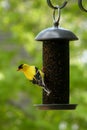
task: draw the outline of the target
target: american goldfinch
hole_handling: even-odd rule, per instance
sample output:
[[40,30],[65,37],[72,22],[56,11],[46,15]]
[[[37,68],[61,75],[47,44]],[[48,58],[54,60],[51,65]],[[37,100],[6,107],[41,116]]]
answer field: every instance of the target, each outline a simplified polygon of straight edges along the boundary
[[20,66],[19,64],[17,71],[22,71],[27,79],[31,81],[33,84],[37,84],[37,85],[42,87],[43,88],[46,93],[47,91],[47,95],[51,94],[50,93],[49,89],[47,88],[44,82],[44,73],[36,67],[34,66],[30,66],[27,64],[21,64]]

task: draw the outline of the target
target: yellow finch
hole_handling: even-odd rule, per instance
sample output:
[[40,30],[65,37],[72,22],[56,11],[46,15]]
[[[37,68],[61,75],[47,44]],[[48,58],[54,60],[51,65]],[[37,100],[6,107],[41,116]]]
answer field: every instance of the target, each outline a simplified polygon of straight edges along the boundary
[[27,64],[21,64],[20,66],[19,64],[17,71],[22,71],[28,80],[29,80],[34,84],[36,84],[40,86],[44,89],[45,93],[46,91],[48,96],[50,93],[49,89],[47,88],[44,82],[44,73],[36,67],[34,66],[30,66]]

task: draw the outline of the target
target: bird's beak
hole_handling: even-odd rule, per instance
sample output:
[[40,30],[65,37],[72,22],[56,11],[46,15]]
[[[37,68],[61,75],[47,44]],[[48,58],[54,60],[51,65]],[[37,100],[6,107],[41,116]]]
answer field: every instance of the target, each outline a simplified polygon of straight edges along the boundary
[[20,71],[19,67],[17,70],[18,71]]

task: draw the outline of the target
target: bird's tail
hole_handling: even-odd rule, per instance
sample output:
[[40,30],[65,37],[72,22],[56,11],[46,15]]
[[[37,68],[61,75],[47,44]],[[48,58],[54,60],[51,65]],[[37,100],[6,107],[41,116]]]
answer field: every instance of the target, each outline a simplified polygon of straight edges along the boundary
[[42,86],[43,90],[47,93],[47,96],[49,96],[51,92],[46,86],[44,82],[43,82],[41,86]]
[[44,91],[47,92],[47,96],[49,96],[51,92],[48,88],[43,87]]

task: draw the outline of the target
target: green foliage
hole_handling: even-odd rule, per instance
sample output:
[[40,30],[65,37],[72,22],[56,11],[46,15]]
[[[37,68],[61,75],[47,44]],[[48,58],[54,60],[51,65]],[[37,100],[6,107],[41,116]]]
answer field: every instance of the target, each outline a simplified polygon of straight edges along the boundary
[[42,67],[42,44],[35,41],[35,36],[43,29],[48,27],[53,26],[52,15],[52,10],[48,6],[45,0],[36,0],[38,1],[32,0],[0,0],[0,130],[45,130],[86,130],[87,128],[87,115],[86,117],[87,109],[87,54],[87,50],[86,52],[87,46],[86,42],[87,40],[87,14],[80,11],[77,7],[76,2],[69,1],[69,3],[66,8],[62,10],[61,16],[60,25],[61,26],[70,30],[78,36],[79,40],[74,42],[70,43],[70,95],[71,103],[76,103],[79,105],[75,111],[41,111],[36,109],[32,104],[41,104],[41,89],[38,87],[36,87],[26,80],[24,76],[16,71],[18,64],[25,63],[34,64],[40,68]]

